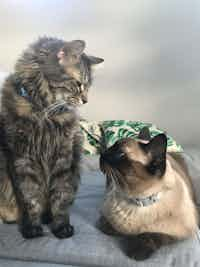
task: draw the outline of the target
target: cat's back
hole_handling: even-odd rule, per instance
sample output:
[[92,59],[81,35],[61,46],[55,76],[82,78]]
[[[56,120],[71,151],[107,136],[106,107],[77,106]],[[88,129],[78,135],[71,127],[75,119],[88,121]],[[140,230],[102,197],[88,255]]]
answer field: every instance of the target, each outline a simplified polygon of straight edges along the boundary
[[182,154],[181,153],[171,152],[173,153],[168,153],[167,157],[173,169],[179,176],[184,182],[192,200],[196,199],[195,198],[194,194],[194,190],[192,182],[192,177],[190,176],[188,167],[186,162]]
[[[177,201],[174,201],[174,211],[182,217],[182,222],[186,224],[188,229],[190,228],[194,230],[196,229],[198,224],[199,224],[199,216],[195,198],[194,189],[192,181],[192,177],[190,176],[188,167],[186,162],[182,154],[178,153],[171,153],[167,155],[168,159],[175,175],[177,181],[177,185],[174,189],[174,199]],[[178,192],[179,190],[179,194],[175,194]]]

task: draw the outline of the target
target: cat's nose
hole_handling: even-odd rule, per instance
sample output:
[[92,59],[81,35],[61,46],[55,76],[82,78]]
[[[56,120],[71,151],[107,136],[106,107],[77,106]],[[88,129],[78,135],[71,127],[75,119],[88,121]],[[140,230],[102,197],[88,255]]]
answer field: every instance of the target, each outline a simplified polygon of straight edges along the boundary
[[106,160],[106,153],[102,153],[101,152],[100,157],[102,160]]
[[115,151],[111,153],[108,151],[103,152],[105,153],[101,153],[101,159],[106,162],[110,164],[117,164],[123,159],[125,154],[121,152]]

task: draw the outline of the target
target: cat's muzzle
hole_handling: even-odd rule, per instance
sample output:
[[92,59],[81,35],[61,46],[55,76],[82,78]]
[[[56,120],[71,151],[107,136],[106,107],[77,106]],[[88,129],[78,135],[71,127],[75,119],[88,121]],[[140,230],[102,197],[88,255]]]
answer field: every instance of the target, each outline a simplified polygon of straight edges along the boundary
[[116,153],[118,152],[110,153],[110,151],[108,150],[103,153],[101,153],[100,158],[100,162],[108,164],[114,167],[118,165],[121,160],[123,155],[121,154],[123,153]]

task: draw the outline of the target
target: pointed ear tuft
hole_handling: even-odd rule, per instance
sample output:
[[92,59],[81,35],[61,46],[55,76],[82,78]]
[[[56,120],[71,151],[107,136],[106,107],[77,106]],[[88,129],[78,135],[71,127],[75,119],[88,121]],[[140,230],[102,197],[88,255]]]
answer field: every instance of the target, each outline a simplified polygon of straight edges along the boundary
[[72,55],[80,56],[83,52],[86,46],[86,45],[85,41],[81,40],[74,40],[68,43],[70,50],[70,51]]
[[150,141],[151,138],[149,129],[146,125],[146,127],[143,127],[140,132],[138,136],[139,139],[146,141]]
[[94,65],[99,64],[105,61],[104,60],[104,59],[92,56],[87,56],[89,60],[91,65]]
[[167,142],[167,136],[164,134],[160,134],[156,136],[146,145],[142,147],[144,147],[146,152],[150,154],[151,158],[150,162],[147,167],[148,172],[152,175],[155,175],[161,177],[164,175],[166,168],[166,162]]

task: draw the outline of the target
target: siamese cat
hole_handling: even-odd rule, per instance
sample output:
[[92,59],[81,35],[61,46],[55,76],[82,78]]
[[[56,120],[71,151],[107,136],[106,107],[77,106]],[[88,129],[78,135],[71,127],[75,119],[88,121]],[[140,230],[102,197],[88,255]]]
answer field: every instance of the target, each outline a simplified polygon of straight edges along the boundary
[[191,237],[197,232],[199,219],[190,177],[187,170],[184,160],[179,153],[167,153],[167,138],[165,134],[160,134],[151,139],[147,126],[141,130],[137,141],[131,138],[126,138],[118,141],[111,147],[101,154],[100,161],[100,167],[102,171],[107,177],[107,188],[101,211],[101,217],[99,221],[99,227],[104,233],[113,235],[118,234],[123,237],[123,248],[128,256],[137,260],[143,260],[149,257],[159,247],[179,240],[183,240]]

